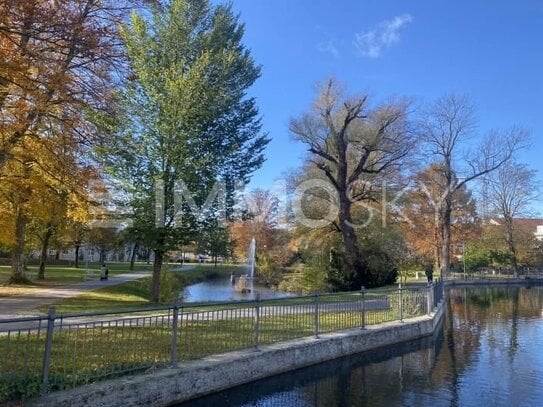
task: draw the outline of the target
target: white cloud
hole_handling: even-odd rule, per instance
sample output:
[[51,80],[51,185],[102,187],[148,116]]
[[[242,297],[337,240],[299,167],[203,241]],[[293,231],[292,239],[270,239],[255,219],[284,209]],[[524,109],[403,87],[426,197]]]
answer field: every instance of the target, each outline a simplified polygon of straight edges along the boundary
[[334,58],[338,58],[340,55],[340,53],[333,40],[327,40],[329,41],[324,41],[319,43],[316,45],[316,49],[320,52],[327,53],[331,54]]
[[382,21],[382,22],[372,29],[355,34],[355,38],[353,43],[360,55],[371,58],[377,58],[381,56],[384,49],[388,48],[400,41],[400,33],[403,28],[413,20],[412,16],[408,14],[405,14],[395,17],[391,20]]

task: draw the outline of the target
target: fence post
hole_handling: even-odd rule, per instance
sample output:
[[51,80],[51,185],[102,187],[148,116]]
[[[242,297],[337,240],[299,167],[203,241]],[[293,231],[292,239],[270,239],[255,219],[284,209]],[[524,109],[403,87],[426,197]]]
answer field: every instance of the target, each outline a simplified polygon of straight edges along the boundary
[[398,294],[399,300],[399,318],[400,322],[403,322],[403,297],[402,293],[403,289],[401,284],[399,284]]
[[54,326],[56,315],[56,311],[55,307],[50,307],[48,313],[48,322],[45,341],[45,345],[43,362],[42,377],[42,394],[48,393],[49,389],[49,372],[51,355],[53,338],[54,330]]
[[365,320],[365,288],[363,285],[361,288],[361,328],[359,329],[364,330],[365,328],[366,323]]
[[177,345],[178,333],[179,311],[179,305],[177,301],[173,305],[172,329],[171,354],[171,365],[174,366],[177,362]]
[[319,294],[315,292],[314,297],[314,335],[315,339],[319,339]]
[[433,301],[432,299],[433,289],[432,285],[428,285],[427,288],[427,312],[430,316],[433,308]]
[[254,319],[254,345],[257,350],[259,345],[260,317],[260,294],[258,293],[257,292],[255,300]]

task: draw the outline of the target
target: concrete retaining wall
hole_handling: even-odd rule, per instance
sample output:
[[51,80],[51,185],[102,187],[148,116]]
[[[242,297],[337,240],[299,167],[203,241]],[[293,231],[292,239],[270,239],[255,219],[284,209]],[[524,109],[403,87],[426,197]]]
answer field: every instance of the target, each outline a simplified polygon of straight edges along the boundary
[[432,315],[408,320],[402,323],[396,322],[369,327],[364,330],[354,330],[322,335],[319,339],[307,338],[262,347],[258,350],[249,350],[208,357],[197,361],[180,363],[177,367],[160,369],[140,375],[106,381],[66,391],[54,393],[28,403],[31,406],[90,406],[94,407],[119,406],[165,406],[292,370],[348,355],[427,336],[432,335],[443,317],[445,307],[441,306]]

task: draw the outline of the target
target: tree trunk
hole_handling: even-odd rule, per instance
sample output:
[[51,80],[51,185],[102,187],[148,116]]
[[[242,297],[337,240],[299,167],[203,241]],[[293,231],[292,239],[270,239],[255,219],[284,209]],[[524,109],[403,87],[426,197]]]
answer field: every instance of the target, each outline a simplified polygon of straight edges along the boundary
[[446,199],[444,203],[442,208],[441,243],[441,275],[443,279],[448,276],[450,269],[450,255],[451,233],[451,213],[452,211],[450,199]]
[[139,250],[139,244],[140,243],[136,242],[133,247],[131,255],[130,262],[129,270],[134,270],[135,262],[138,250]]
[[518,264],[516,251],[516,247],[513,235],[513,226],[512,219],[506,217],[505,221],[506,233],[506,240],[511,257],[511,264],[513,268],[514,277],[518,277]]
[[81,245],[77,244],[75,246],[75,268],[79,268],[79,256],[80,246]]
[[434,243],[433,247],[434,265],[434,270],[441,270],[441,245],[442,227],[442,223],[440,219],[440,211],[435,209],[434,230]]
[[161,268],[162,269],[164,254],[162,251],[155,251],[154,261],[153,266],[152,283],[151,290],[151,300],[154,304],[159,302],[160,286]]
[[26,279],[24,275],[24,257],[25,239],[27,219],[22,208],[18,207],[16,215],[15,236],[15,241],[12,253],[12,271],[10,279],[10,283],[16,283],[25,282]]
[[[357,281],[361,282],[361,285],[368,286],[369,284],[367,273],[362,263],[357,236],[353,227],[351,212],[351,203],[344,190],[339,192],[339,202],[340,206],[339,211],[339,221],[345,249],[345,259],[347,267],[347,273],[354,277],[349,279],[351,281]],[[355,289],[359,289],[361,288],[352,286],[345,288]]]
[[49,223],[46,228],[42,241],[42,245],[40,257],[40,262],[39,269],[37,277],[40,281],[45,279],[45,269],[47,261],[49,243],[53,233],[53,229],[51,224]]

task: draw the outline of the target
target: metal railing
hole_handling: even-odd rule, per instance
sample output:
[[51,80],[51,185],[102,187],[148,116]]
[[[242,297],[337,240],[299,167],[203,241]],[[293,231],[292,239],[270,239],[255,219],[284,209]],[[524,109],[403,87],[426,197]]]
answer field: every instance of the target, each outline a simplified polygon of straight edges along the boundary
[[280,299],[208,304],[176,304],[172,306],[94,313],[57,315],[52,307],[47,316],[0,320],[0,401],[29,398],[52,391],[71,388],[128,373],[177,363],[210,355],[251,348],[297,338],[312,336],[317,338],[324,333],[356,328],[364,329],[368,326],[393,321],[399,321],[431,313],[442,298],[443,284],[440,279],[431,286],[382,290],[362,290],[358,292],[324,294]]
[[516,278],[519,279],[543,279],[543,268],[531,268],[525,267],[519,269],[516,275],[511,267],[497,267],[495,268],[487,267],[473,271],[453,271],[448,275],[447,279],[454,280],[484,280]]

